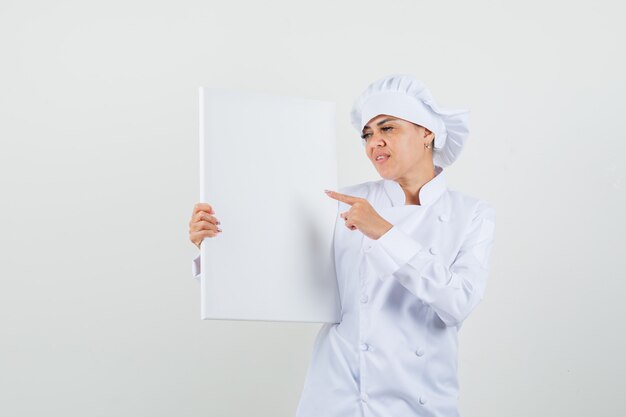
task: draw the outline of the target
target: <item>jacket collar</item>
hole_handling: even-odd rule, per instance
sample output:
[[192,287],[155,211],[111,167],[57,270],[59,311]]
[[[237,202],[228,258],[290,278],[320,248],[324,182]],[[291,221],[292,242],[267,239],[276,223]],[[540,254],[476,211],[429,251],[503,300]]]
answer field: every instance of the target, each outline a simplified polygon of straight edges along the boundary
[[[423,185],[419,191],[419,196],[420,206],[428,206],[435,202],[447,189],[446,181],[442,167],[435,165],[435,177]],[[401,206],[405,205],[406,197],[404,192],[399,183],[393,180],[383,179],[383,183],[384,189],[390,200],[393,206]]]

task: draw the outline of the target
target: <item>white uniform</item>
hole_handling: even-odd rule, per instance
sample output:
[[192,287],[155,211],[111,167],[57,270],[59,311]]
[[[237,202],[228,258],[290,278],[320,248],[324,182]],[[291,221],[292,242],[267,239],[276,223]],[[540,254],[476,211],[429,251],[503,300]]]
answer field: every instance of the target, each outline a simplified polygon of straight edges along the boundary
[[[394,226],[377,240],[372,240],[357,230],[348,230],[342,217],[337,216],[334,241],[334,252],[342,309],[341,323],[323,325],[314,343],[313,352],[297,411],[296,417],[406,417],[417,416],[458,417],[457,334],[463,321],[482,299],[485,291],[494,236],[495,210],[486,202],[447,188],[442,167],[435,166],[436,177],[424,184],[419,193],[420,205],[405,205],[405,194],[397,182],[383,179],[344,187],[339,192],[367,199],[376,211]],[[349,211],[350,205],[339,202],[339,212]],[[200,271],[197,257],[194,261],[194,275]]]

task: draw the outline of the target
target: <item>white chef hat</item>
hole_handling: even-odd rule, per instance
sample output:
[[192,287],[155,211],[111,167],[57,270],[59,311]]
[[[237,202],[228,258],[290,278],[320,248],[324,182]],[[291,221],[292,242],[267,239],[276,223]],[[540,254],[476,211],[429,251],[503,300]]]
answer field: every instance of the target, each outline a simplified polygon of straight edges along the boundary
[[434,146],[436,150],[433,155],[433,164],[443,167],[451,164],[458,158],[469,135],[469,110],[459,109],[443,109],[435,103],[431,93],[424,83],[410,75],[402,74],[392,74],[371,83],[355,101],[350,115],[352,124],[361,135],[364,126],[373,118],[381,114],[385,114],[406,120],[427,128],[435,134]]

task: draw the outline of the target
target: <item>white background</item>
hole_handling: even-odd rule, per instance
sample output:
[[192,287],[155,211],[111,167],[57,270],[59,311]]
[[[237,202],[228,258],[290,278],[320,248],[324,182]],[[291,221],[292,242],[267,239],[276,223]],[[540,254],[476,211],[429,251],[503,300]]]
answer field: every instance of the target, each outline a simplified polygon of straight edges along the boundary
[[339,185],[379,179],[348,120],[352,102],[370,82],[390,73],[410,73],[426,82],[440,105],[471,109],[472,135],[460,159],[446,171],[450,187],[490,201],[497,210],[496,243],[487,294],[460,331],[459,373],[462,417],[624,416],[626,409],[623,401],[625,286],[623,263],[626,203],[624,156],[625,3],[621,1],[458,1],[173,2],[155,1],[0,1],[0,184],[2,192],[0,224],[0,416],[178,416],[293,416],[317,329],[317,324],[199,321],[199,284],[191,278],[191,259],[198,251],[188,239],[188,220],[198,196],[198,85],[248,89],[334,101],[338,104]]

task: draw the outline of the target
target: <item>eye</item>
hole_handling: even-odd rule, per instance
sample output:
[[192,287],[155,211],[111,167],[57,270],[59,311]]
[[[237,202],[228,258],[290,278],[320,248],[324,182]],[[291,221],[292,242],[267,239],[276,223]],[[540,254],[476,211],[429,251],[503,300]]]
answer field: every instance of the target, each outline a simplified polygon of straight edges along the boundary
[[[365,133],[367,134],[362,134],[361,137],[364,141],[365,140],[372,134],[370,133]],[[384,131],[385,131],[393,129],[393,127],[391,126],[385,126],[380,129]]]

